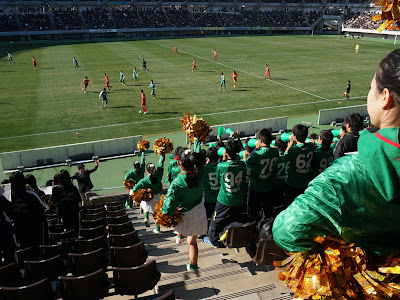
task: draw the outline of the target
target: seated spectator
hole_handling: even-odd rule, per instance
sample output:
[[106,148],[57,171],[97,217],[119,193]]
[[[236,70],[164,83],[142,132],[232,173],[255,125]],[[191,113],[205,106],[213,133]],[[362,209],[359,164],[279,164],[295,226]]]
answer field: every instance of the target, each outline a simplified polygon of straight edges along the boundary
[[315,177],[316,176],[324,171],[328,167],[333,164],[333,151],[331,147],[331,144],[333,140],[333,133],[329,130],[322,130],[319,135],[318,140],[317,139],[319,147],[315,150],[312,162],[312,166]]
[[216,175],[216,170],[218,163],[219,155],[218,157],[218,152],[216,147],[211,147],[207,150],[206,155],[207,159],[204,167],[203,182],[203,192],[204,190],[203,196],[207,217],[209,219],[211,218],[214,211],[217,200],[218,195],[220,188],[220,183]]
[[[0,266],[4,266],[17,261],[17,256],[16,254],[17,246],[15,242],[14,228],[11,223],[10,218],[12,218],[12,203],[2,196],[0,196]],[[4,263],[1,262],[4,260]]]
[[345,128],[345,133],[343,137],[337,142],[334,153],[334,158],[335,160],[343,156],[347,153],[354,152],[358,150],[357,145],[359,137],[359,132],[363,127],[363,120],[360,114],[354,113],[347,116],[344,122]]
[[81,201],[81,197],[79,192],[77,188],[73,185],[69,172],[66,170],[61,170],[58,174],[58,186],[54,186],[52,193],[54,200],[58,206],[58,211],[57,211],[59,219],[62,220],[65,229],[69,230],[73,228],[77,234],[79,231],[79,204]]
[[20,171],[15,171],[10,175],[11,187],[11,197],[13,208],[13,222],[14,224],[16,237],[21,249],[33,246],[38,246],[44,244],[44,223],[47,222],[44,212],[45,208],[39,198],[35,193],[26,190],[24,175]]

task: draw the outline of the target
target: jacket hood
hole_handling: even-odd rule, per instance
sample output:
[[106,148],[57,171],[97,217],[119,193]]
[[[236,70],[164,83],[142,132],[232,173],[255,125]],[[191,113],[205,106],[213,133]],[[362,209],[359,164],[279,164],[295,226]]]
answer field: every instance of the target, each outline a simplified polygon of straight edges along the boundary
[[400,203],[400,186],[399,182],[400,176],[400,153],[399,132],[399,128],[386,128],[373,132],[366,130],[363,131],[358,142],[359,159],[364,164],[367,174],[385,200],[391,202]]

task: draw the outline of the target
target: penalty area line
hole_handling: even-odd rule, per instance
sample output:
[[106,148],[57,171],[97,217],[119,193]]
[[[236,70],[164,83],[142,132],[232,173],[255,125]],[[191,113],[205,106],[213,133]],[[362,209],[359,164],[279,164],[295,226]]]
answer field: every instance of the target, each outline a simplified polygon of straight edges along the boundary
[[[207,58],[184,51],[181,51],[181,52],[198,58],[224,66],[231,69],[237,70],[245,74],[247,74],[251,76],[263,79],[265,78],[261,76],[250,72],[249,72],[236,68],[230,66]],[[299,92],[318,98],[327,101],[329,101],[329,99],[308,92],[288,85],[279,82],[274,80],[267,80],[267,82],[271,82]],[[147,42],[155,44],[168,49],[173,49],[172,47],[166,46],[162,44],[154,42],[155,41],[147,41]]]
[[[45,135],[72,132],[76,132],[88,130],[108,128],[130,125],[149,123],[164,121],[174,120],[178,120],[182,117],[173,117],[169,118],[149,120],[123,123],[107,125],[98,126],[58,131],[54,131],[41,133],[28,134],[16,136],[6,137],[0,137],[0,140],[3,140],[19,138],[29,137]],[[330,99],[326,100],[297,103],[279,105],[245,109],[228,111],[218,112],[211,113],[199,114],[199,116],[206,116],[219,115],[233,113],[261,110],[278,108],[287,107],[307,105],[318,103],[322,103],[338,101],[342,100],[345,101],[347,100],[343,98],[339,98],[337,99]],[[366,99],[368,96],[360,96],[358,97],[353,97],[350,99]]]

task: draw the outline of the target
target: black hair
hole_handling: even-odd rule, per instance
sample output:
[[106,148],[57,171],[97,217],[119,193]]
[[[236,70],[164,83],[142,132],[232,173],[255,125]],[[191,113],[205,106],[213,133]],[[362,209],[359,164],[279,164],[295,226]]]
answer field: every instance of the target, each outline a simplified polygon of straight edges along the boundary
[[226,152],[229,156],[231,159],[235,159],[235,158],[240,151],[241,151],[243,147],[240,141],[236,139],[229,139],[226,144]]
[[308,135],[308,129],[305,125],[301,124],[298,124],[293,127],[292,131],[298,142],[303,143],[304,143]]
[[70,175],[68,171],[64,169],[63,169],[59,171],[58,176],[58,185],[59,185],[64,188],[72,185],[72,181]]
[[198,153],[194,152],[187,148],[182,148],[180,153],[179,160],[184,170],[187,171],[186,182],[189,188],[196,187],[199,183],[199,179],[203,173],[203,167],[205,163],[205,151]]
[[316,138],[317,140],[318,136],[316,133],[311,133],[308,138],[311,139],[315,140]]
[[218,151],[216,147],[209,147],[211,148],[207,149],[206,153],[206,157],[210,160],[210,162],[214,163],[218,162],[219,157],[218,155]]
[[349,115],[348,115],[345,120],[345,124],[348,124],[351,130],[351,131],[356,132],[362,129],[363,127],[363,119],[361,115],[357,113],[353,113]]
[[25,179],[24,174],[19,171],[16,171],[12,172],[9,178],[11,185],[11,197],[13,203],[15,201],[26,192]]
[[85,167],[86,166],[82,163],[79,163],[77,166],[77,167],[79,170]]
[[179,157],[180,152],[182,148],[183,147],[180,146],[176,147],[176,148],[174,152],[174,156],[178,156]]
[[268,146],[269,146],[272,140],[272,136],[270,130],[266,128],[263,128],[259,130],[258,131],[256,134],[256,138],[261,140],[262,142]]
[[25,183],[29,185],[33,190],[38,190],[37,182],[35,176],[31,174],[27,174],[29,175],[25,175]]
[[400,64],[400,49],[398,49],[393,51],[381,61],[377,67],[375,76],[376,80],[377,88],[381,94],[386,87],[389,90],[391,95],[398,104],[400,104],[400,88],[399,84],[400,76],[400,72],[399,68]]
[[143,90],[141,90],[141,93],[143,93]]
[[141,169],[141,165],[139,161],[135,161],[133,164],[133,166],[136,170],[136,172],[139,172]]
[[322,145],[327,146],[325,147],[330,147],[331,144],[333,140],[333,135],[331,131],[329,130],[322,130],[319,135],[319,136],[322,140]]
[[58,185],[58,179],[59,175],[57,172],[53,177],[53,185],[55,185],[53,186]]
[[249,152],[250,154],[254,149],[254,147],[250,147],[248,143],[250,140],[250,138],[247,138],[245,145],[245,150]]
[[153,163],[149,163],[146,165],[146,169],[147,171],[150,175],[150,180],[152,184],[155,184],[157,181],[157,179],[155,175],[156,173],[156,169],[154,164]]
[[225,146],[224,142],[221,140],[217,140],[215,144],[215,147],[218,149]]
[[283,141],[281,138],[282,137],[278,137],[275,141],[275,145],[277,149],[281,152],[285,151],[287,149],[287,145],[288,143]]

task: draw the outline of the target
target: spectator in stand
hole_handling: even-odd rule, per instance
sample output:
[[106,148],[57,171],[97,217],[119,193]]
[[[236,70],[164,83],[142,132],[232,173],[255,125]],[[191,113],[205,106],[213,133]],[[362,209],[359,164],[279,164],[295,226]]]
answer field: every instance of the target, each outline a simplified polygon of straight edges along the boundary
[[[12,203],[2,196],[0,196],[0,266],[4,266],[12,263],[17,261],[17,256],[16,252],[17,248],[14,232],[15,232],[14,228],[10,220],[12,217]],[[4,258],[4,264],[2,262]]]
[[90,170],[86,170],[85,165],[82,163],[78,164],[78,172],[75,173],[71,178],[72,180],[75,179],[78,181],[79,192],[80,192],[82,199],[82,205],[84,206],[88,200],[87,197],[86,193],[91,192],[89,191],[93,188],[93,184],[90,177],[90,174],[94,172],[98,169],[99,161],[100,160],[96,160],[96,164],[94,168]]
[[218,179],[216,174],[216,170],[218,163],[219,156],[218,155],[218,151],[216,147],[211,147],[207,150],[206,155],[207,159],[204,167],[203,184],[203,202],[206,210],[207,218],[211,220],[212,214],[214,211],[217,200],[218,194],[221,187]]
[[343,156],[347,153],[351,152],[355,152],[359,149],[357,147],[359,136],[359,132],[363,127],[363,120],[360,114],[354,113],[347,116],[344,122],[345,128],[345,133],[343,137],[337,142],[334,152],[334,158],[335,160]]
[[287,142],[284,142],[280,137],[275,140],[275,146],[279,152],[279,156],[277,162],[277,170],[275,174],[274,180],[273,191],[272,190],[273,195],[272,197],[274,200],[274,217],[282,210],[287,207],[286,203],[286,199],[285,190],[286,186],[285,182],[288,174],[289,165],[289,161],[287,161],[284,154],[287,147]]
[[171,184],[172,182],[177,176],[180,172],[180,167],[179,169],[178,162],[179,158],[182,147],[180,146],[178,146],[175,150],[173,159],[171,159],[168,165],[167,170],[168,183]]
[[54,196],[54,200],[58,205],[58,211],[57,211],[59,219],[62,220],[63,225],[66,230],[74,229],[76,234],[80,233],[79,232],[79,204],[81,201],[81,195],[76,187],[72,184],[72,180],[68,171],[66,170],[61,170],[58,174],[58,186],[54,187],[52,191],[52,195]]
[[257,141],[256,144],[256,149],[250,153],[246,151],[244,153],[243,158],[247,166],[251,168],[250,184],[249,184],[247,196],[247,208],[248,216],[251,221],[259,221],[261,218],[261,207],[264,215],[263,219],[273,217],[273,202],[272,191],[274,180],[274,175],[276,171],[276,164],[278,159],[279,153],[276,148],[271,148],[270,146],[272,139],[271,132],[266,128],[261,128],[256,134]]
[[38,246],[44,244],[44,223],[47,222],[44,212],[45,210],[45,205],[35,193],[31,191],[27,191],[25,184],[26,184],[24,175],[20,171],[15,171],[10,175],[11,189],[11,197],[13,209],[12,216],[13,214],[13,221],[17,240],[20,245],[20,250],[32,246]]
[[26,183],[31,189],[33,191],[40,197],[44,196],[46,194],[43,191],[38,188],[36,179],[34,175],[30,174],[26,175],[25,176],[25,181]]
[[287,148],[285,152],[286,160],[289,161],[289,165],[288,174],[286,180],[287,187],[285,192],[286,196],[287,204],[290,204],[298,195],[302,194],[311,180],[313,175],[311,165],[314,152],[314,144],[305,142],[308,134],[308,128],[302,124],[298,124],[293,127],[293,133],[290,137]]
[[315,150],[312,162],[313,172],[314,170],[314,176],[316,176],[323,172],[326,168],[332,165],[334,157],[333,156],[333,151],[331,147],[331,144],[333,140],[333,133],[329,130],[322,130],[320,133],[317,141],[319,146],[318,146],[317,150]]

